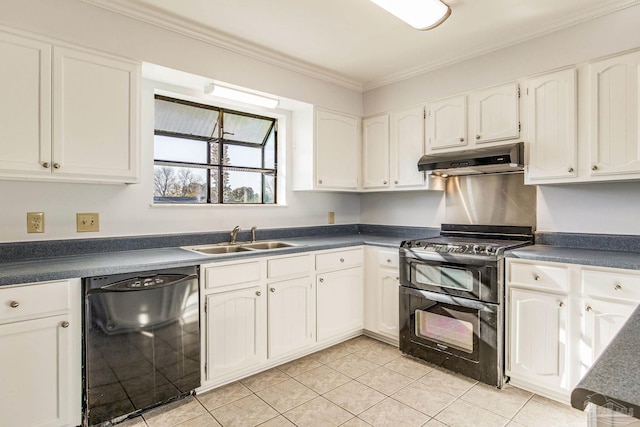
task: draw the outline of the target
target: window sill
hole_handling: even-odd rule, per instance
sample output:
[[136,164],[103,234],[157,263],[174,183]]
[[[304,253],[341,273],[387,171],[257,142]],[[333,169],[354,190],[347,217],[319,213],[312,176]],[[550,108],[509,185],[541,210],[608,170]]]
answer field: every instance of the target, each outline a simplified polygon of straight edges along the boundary
[[241,208],[245,209],[250,208],[285,208],[289,206],[285,204],[221,204],[157,204],[151,203],[149,207],[156,208],[220,208]]

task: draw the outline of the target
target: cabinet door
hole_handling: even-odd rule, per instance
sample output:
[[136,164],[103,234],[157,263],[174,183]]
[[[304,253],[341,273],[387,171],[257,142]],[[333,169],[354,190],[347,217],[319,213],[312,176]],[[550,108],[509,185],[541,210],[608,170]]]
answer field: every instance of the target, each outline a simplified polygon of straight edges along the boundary
[[516,83],[474,92],[470,95],[470,104],[472,120],[470,135],[474,140],[476,144],[485,143],[495,141],[518,138],[520,130],[519,128],[518,101],[519,96],[518,85]]
[[0,174],[12,176],[36,175],[50,175],[51,145],[51,46],[45,43],[0,32],[0,60],[2,64],[2,79],[0,79],[0,149]]
[[568,386],[569,375],[566,371],[567,343],[568,332],[567,327],[567,297],[548,294],[515,288],[510,288],[509,293],[509,315],[508,319],[509,335],[509,364],[511,376],[515,376],[519,374],[553,388],[563,388]]
[[360,147],[360,118],[322,110],[316,110],[315,132],[316,154],[316,186],[321,189],[349,189],[354,190],[358,188],[359,182],[361,158]]
[[427,151],[440,150],[455,147],[463,147],[468,145],[467,139],[467,99],[466,95],[461,95],[434,102],[427,105],[426,132],[428,136],[427,145]]
[[311,345],[315,343],[315,286],[311,277],[301,278],[268,284],[268,358],[274,358]]
[[69,314],[0,325],[0,347],[2,351],[2,364],[0,364],[0,413],[2,417],[0,424],[4,426],[72,426],[71,418],[76,419],[78,414],[70,414],[68,408],[68,399],[77,394],[71,388],[70,376],[74,367],[70,364],[77,359],[71,355],[71,328],[64,327],[70,320]]
[[358,267],[317,275],[317,340],[321,341],[359,330],[363,328],[363,285],[362,268]]
[[378,281],[378,305],[377,332],[398,340],[399,310],[399,271],[396,269],[390,269],[386,268],[380,270]]
[[389,116],[385,114],[363,120],[363,187],[366,189],[387,188],[389,184]]
[[265,295],[262,295],[262,288],[259,286],[249,288],[212,294],[206,296],[206,359],[207,363],[206,380],[215,380],[223,376],[244,370],[259,364],[265,359],[266,339]]
[[583,299],[583,332],[582,336],[581,349],[587,349],[581,353],[581,366],[583,366],[585,372],[595,361],[626,322],[638,304],[634,302],[612,302],[593,298],[595,299]]
[[590,160],[591,176],[614,175],[640,172],[640,135],[638,130],[640,91],[640,51],[593,63],[590,67],[591,79],[592,113],[591,121],[592,125]]
[[421,187],[425,185],[425,177],[423,172],[418,171],[417,162],[425,154],[425,140],[424,135],[425,111],[423,106],[418,106],[392,112],[391,121],[391,163],[393,182],[394,188],[404,188]]
[[137,182],[138,164],[139,64],[66,48],[55,47],[53,53],[54,78],[53,83],[53,154],[52,161],[55,176],[97,181]]
[[534,180],[573,177],[577,176],[576,97],[576,69],[572,68],[529,79],[527,88],[528,124],[529,159],[527,171],[527,179]]

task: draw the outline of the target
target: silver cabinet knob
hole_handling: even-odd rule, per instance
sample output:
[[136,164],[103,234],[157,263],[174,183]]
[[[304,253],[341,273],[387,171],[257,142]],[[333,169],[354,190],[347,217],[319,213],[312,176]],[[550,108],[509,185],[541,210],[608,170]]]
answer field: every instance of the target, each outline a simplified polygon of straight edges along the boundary
[[383,180],[383,184],[386,185],[387,183],[386,179],[384,182]]
[[569,166],[568,171],[569,173],[573,173],[574,172],[574,168],[570,167]]
[[459,140],[460,142],[464,142],[465,139],[462,137],[460,137]]
[[62,166],[58,163],[54,163],[53,166],[54,169],[58,169]]
[[591,168],[591,170],[595,171],[598,170],[598,166],[597,165],[593,165]]
[[614,289],[614,290],[619,291],[623,288],[622,287],[620,284],[615,284]]
[[400,182],[397,180],[395,180],[394,183],[397,184]]
[[318,183],[321,184],[324,182],[322,180],[318,180]]
[[322,282],[320,283],[324,282],[324,279],[323,278],[319,278],[319,282]]
[[344,258],[340,258],[340,262],[343,263],[345,262]]
[[478,140],[482,138],[481,137],[480,135],[476,135],[475,137],[477,141]]
[[563,301],[559,301],[558,303],[558,307],[562,308],[563,306],[564,308],[564,303]]
[[64,328],[68,328],[70,324],[69,323],[68,321],[64,321],[61,323],[61,327]]
[[539,281],[540,280],[540,276],[536,274],[534,274],[534,279],[535,281]]
[[387,263],[391,263],[391,259],[387,259],[386,261]]
[[46,162],[43,162],[42,165],[42,167],[47,168],[51,167],[50,166],[50,163]]
[[270,292],[275,293],[276,291],[277,290],[273,287],[271,287],[270,290]]
[[395,279],[397,282],[399,280],[399,276],[396,276]]
[[10,305],[11,308],[16,308],[20,305],[19,301],[11,301],[9,305]]
[[592,311],[592,307],[588,305],[585,307],[585,311],[590,312]]
[[260,291],[256,291],[255,294],[257,296],[261,296],[261,292]]

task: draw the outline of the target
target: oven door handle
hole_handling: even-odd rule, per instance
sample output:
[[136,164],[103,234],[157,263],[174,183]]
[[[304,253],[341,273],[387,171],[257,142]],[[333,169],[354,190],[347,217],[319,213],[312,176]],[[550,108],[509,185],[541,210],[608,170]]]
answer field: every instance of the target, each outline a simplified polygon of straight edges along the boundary
[[400,286],[400,294],[403,294],[413,296],[420,298],[452,305],[456,305],[473,309],[492,312],[497,312],[499,306],[498,304],[490,303],[444,294],[432,292],[411,288],[404,286]]

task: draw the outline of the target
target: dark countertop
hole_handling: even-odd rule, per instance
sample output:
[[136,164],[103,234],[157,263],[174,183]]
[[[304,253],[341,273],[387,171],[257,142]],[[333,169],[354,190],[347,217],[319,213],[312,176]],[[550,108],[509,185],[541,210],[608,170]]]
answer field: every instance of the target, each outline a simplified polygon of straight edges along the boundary
[[517,258],[522,259],[586,265],[637,270],[640,270],[640,253],[636,252],[631,252],[565,247],[541,245],[537,244],[536,245],[524,247],[505,252],[508,258]]
[[319,236],[284,239],[276,239],[299,245],[293,247],[269,250],[211,255],[202,254],[176,247],[118,251],[79,255],[52,257],[0,263],[0,286],[5,285],[85,277],[196,265],[240,259],[279,255],[363,245],[372,245],[393,248],[398,248],[403,238],[396,236],[354,233],[335,236]]
[[600,406],[605,406],[620,410],[627,414],[640,418],[640,358],[637,353],[640,348],[640,305],[632,314],[630,318],[571,393],[571,403],[574,408],[584,410],[587,403],[591,402]]

